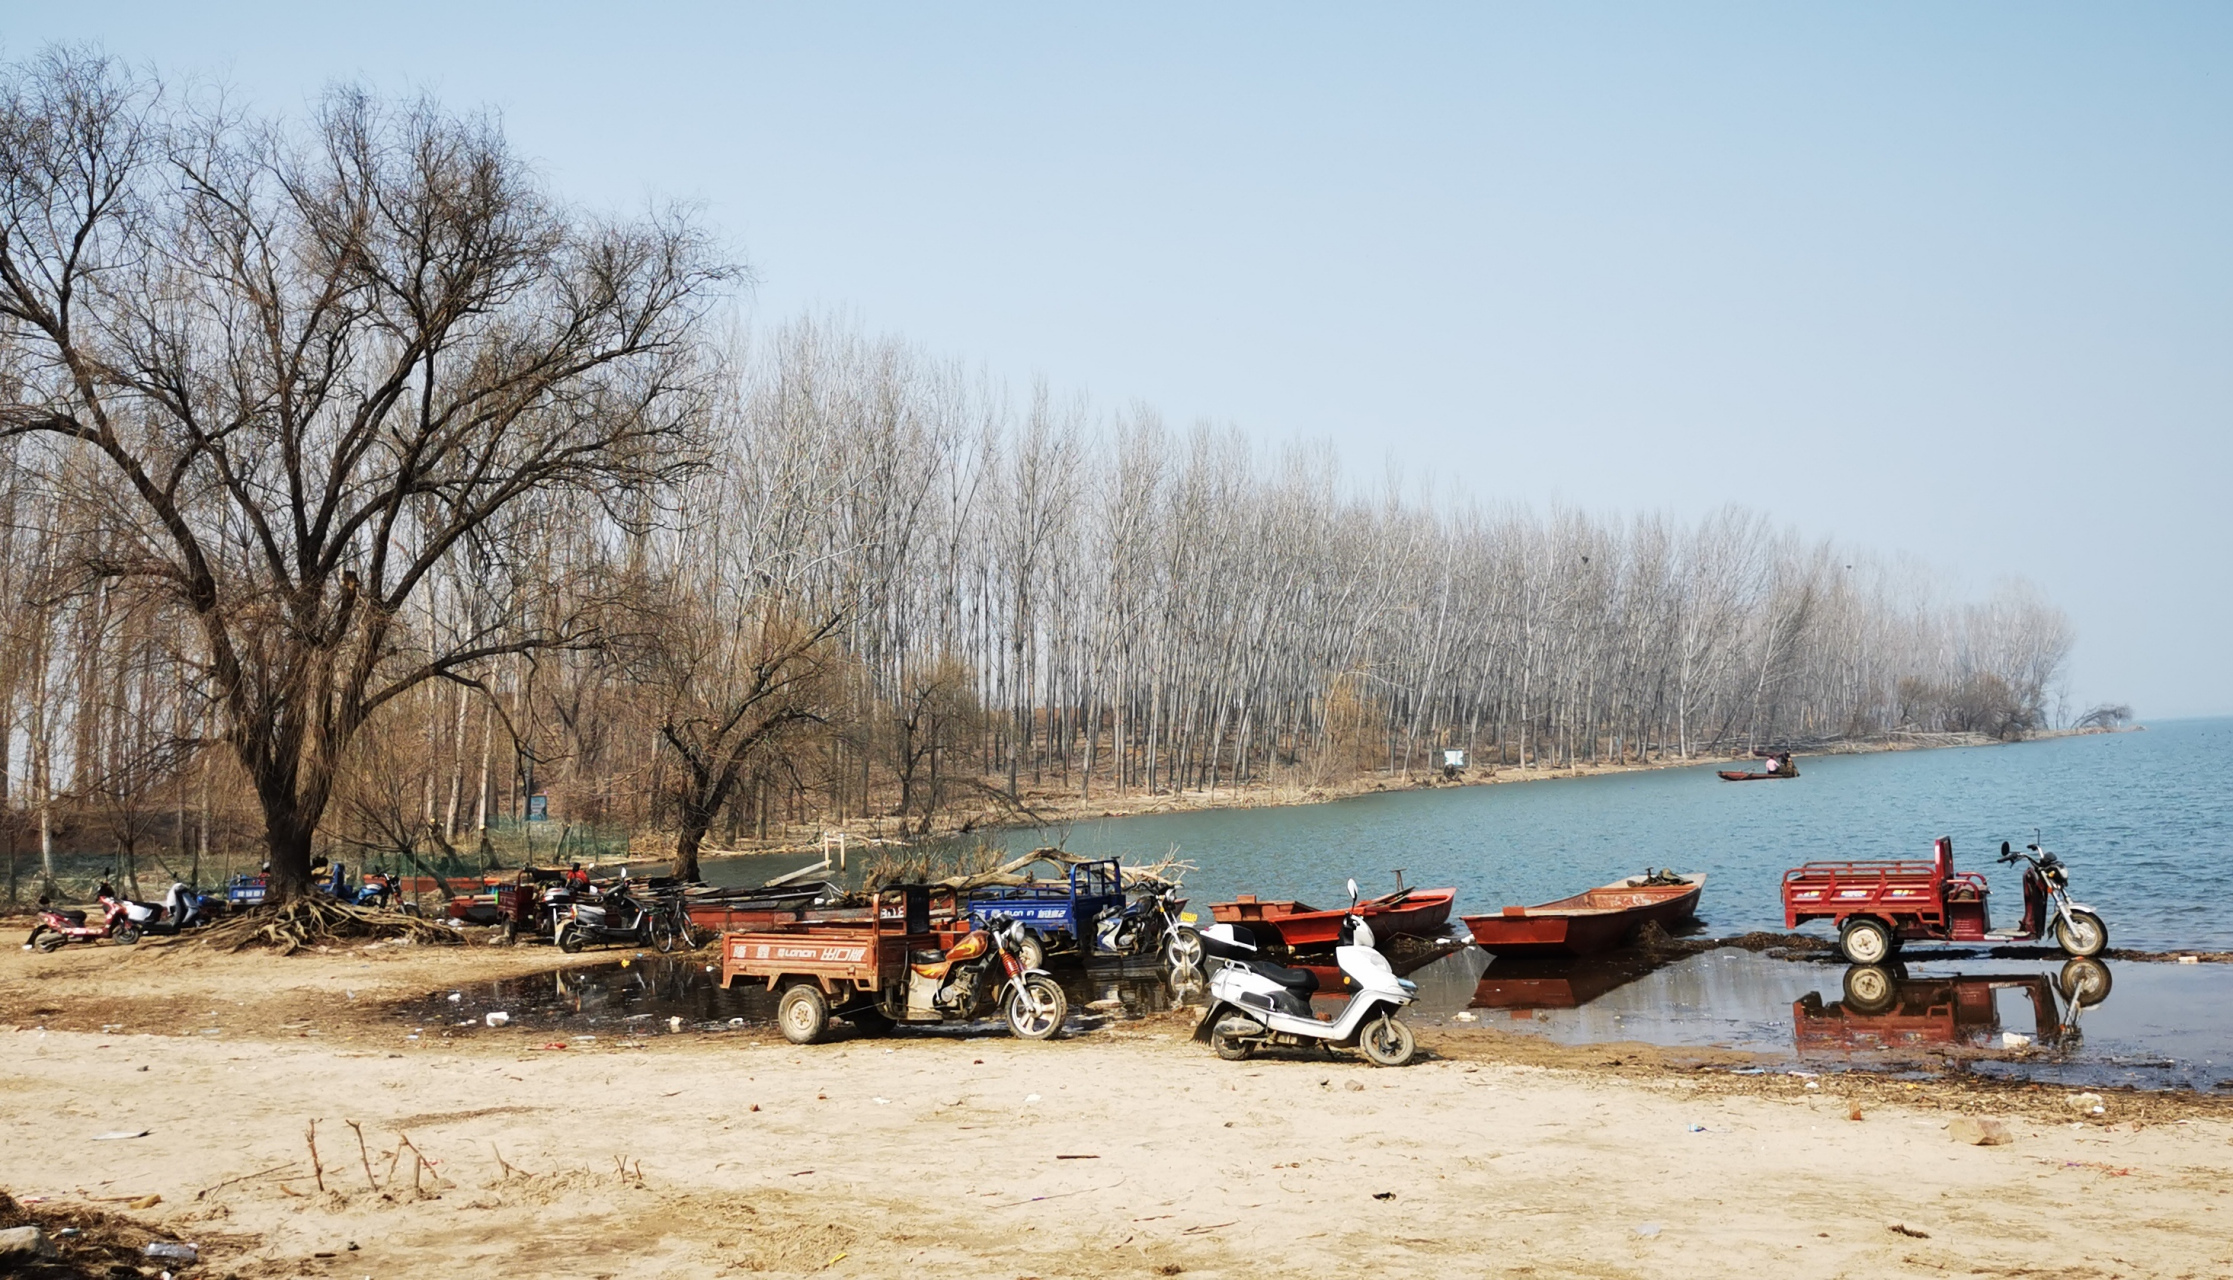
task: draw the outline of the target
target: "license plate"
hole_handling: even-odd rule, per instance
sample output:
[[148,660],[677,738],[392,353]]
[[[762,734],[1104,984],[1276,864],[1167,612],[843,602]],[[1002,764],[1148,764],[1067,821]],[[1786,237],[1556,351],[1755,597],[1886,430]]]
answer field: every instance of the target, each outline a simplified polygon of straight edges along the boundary
[[1195,923],[1198,918],[1197,914],[1193,912],[1181,912],[1180,917],[1181,923],[1191,924]]

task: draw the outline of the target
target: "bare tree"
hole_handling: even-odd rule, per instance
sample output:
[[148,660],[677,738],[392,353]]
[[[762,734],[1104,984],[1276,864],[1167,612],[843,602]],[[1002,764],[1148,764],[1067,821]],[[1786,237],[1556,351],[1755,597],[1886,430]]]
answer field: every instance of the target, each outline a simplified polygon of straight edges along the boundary
[[487,120],[450,115],[429,101],[390,105],[353,90],[330,95],[307,132],[167,101],[159,87],[97,56],[58,50],[6,70],[0,96],[0,350],[8,362],[0,436],[41,435],[63,456],[86,451],[107,464],[88,493],[119,537],[103,574],[166,592],[193,620],[225,737],[249,774],[262,811],[277,893],[307,890],[312,838],[350,740],[383,705],[431,679],[467,679],[493,656],[537,647],[566,632],[561,618],[524,633],[470,635],[439,647],[404,624],[410,602],[467,537],[519,501],[548,489],[618,493],[665,484],[691,458],[690,427],[698,407],[693,326],[726,269],[711,258],[705,237],[679,216],[622,222],[587,219],[551,201]]

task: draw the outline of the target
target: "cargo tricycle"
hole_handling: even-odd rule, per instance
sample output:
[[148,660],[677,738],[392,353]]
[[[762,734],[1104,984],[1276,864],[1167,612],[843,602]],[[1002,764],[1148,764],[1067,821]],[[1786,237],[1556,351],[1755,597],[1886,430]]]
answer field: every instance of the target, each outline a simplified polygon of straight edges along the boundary
[[[1021,922],[1000,914],[982,922],[965,919],[950,888],[918,885],[880,888],[863,918],[796,922],[723,935],[723,988],[742,978],[761,982],[778,994],[777,1023],[787,1039],[803,1044],[822,1040],[833,1017],[844,1019],[864,1034],[882,1034],[895,1023],[929,1023],[974,1020],[998,1011],[1017,1037],[1038,1040],[1054,1036],[1067,1015],[1067,1000],[1060,986],[1042,970],[1025,965],[1018,954],[1027,932]],[[963,923],[934,927],[934,919]]]
[[1988,912],[1989,888],[1983,875],[1954,871],[1952,839],[1939,837],[1931,860],[1817,861],[1787,871],[1782,882],[1787,929],[1822,919],[1838,926],[1840,951],[1852,965],[1880,965],[1908,942],[2000,943],[2038,940],[2052,932],[2057,944],[2071,956],[2092,957],[2107,947],[2107,926],[2093,908],[2069,899],[2067,869],[2058,857],[2035,843],[2019,853],[2003,842],[1999,862],[2025,864],[2023,914],[2017,928],[1992,929]]

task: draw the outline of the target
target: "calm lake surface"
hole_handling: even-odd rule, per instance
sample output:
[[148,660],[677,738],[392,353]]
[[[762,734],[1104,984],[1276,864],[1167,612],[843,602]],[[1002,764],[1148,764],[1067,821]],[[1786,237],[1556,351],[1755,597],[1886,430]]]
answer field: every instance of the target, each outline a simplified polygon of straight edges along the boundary
[[1715,935],[1781,927],[1780,874],[1810,858],[1928,858],[1933,837],[1952,836],[1957,867],[1990,877],[1995,924],[2013,924],[2021,905],[2020,873],[1994,863],[2001,840],[2026,845],[2035,831],[2070,864],[2074,897],[2097,908],[2108,923],[2112,948],[2233,950],[2233,916],[2223,886],[2233,861],[2233,718],[2163,722],[2140,731],[1998,746],[1801,758],[1802,777],[1767,788],[1719,781],[1712,765],[1605,776],[1381,794],[1315,805],[1135,817],[990,836],[1017,850],[1059,841],[1075,852],[1149,862],[1173,850],[1200,866],[1186,881],[1197,906],[1248,892],[1336,907],[1351,874],[1369,894],[1392,888],[1397,867],[1410,885],[1458,887],[1459,914],[1551,900],[1654,866],[1709,874],[1700,914]]

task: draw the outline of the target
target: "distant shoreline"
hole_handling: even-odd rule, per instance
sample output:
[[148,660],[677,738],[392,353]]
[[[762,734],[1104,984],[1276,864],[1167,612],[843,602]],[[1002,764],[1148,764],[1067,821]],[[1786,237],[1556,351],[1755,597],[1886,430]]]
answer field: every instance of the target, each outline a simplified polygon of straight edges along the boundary
[[[1025,788],[1021,800],[1028,812],[985,811],[925,836],[899,836],[897,819],[853,819],[824,827],[833,839],[842,831],[851,850],[967,839],[970,835],[1063,826],[1150,815],[1313,805],[1371,795],[1551,781],[1704,766],[1755,763],[1757,756],[1718,754],[1620,764],[1596,763],[1545,769],[1508,766],[1469,771],[1458,779],[1445,779],[1437,772],[1422,770],[1409,775],[1366,774],[1338,783],[1303,784],[1289,779],[1256,780],[1242,785],[1149,794],[1135,793],[1081,799],[1072,791]],[[2048,730],[2007,742],[1979,733],[1914,733],[1793,745],[1789,749],[1799,758],[1803,777],[1806,757],[1989,746],[2011,746],[2063,738],[2145,730],[2144,724],[2124,728]],[[701,861],[773,856],[817,856],[821,850],[820,840],[803,843],[771,840],[761,847],[702,850]],[[667,850],[643,849],[633,856],[649,862],[672,857]]]

